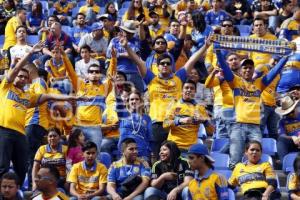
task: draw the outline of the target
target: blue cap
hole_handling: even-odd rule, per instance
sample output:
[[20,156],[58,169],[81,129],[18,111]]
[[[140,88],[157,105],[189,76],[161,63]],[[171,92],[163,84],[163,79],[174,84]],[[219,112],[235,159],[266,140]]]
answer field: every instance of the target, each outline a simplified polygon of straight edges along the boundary
[[206,146],[207,145],[199,144],[196,144],[192,145],[188,151],[188,154],[192,154],[203,155],[208,158],[211,162],[214,162],[214,159],[213,158],[209,156],[209,152]]
[[93,23],[91,27],[91,31],[95,31],[98,30],[103,29],[103,23],[101,22],[96,22],[98,23]]

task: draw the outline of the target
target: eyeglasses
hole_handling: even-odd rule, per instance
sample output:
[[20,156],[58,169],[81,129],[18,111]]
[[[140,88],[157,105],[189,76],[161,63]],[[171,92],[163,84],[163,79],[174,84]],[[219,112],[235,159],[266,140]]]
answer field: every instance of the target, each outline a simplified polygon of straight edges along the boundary
[[167,43],[163,41],[156,41],[155,44],[160,45],[165,45]]
[[169,62],[160,62],[159,64],[163,66],[170,66],[172,64]]
[[93,73],[99,74],[101,72],[98,70],[88,70],[88,73],[94,74]]
[[232,27],[234,25],[230,24],[222,24],[222,27]]

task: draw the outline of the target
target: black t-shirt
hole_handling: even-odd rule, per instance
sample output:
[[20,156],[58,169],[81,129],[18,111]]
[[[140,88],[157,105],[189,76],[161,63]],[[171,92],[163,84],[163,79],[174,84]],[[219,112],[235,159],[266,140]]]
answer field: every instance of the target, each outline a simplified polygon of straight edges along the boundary
[[279,28],[282,23],[284,21],[289,18],[293,16],[292,12],[289,16],[284,16],[280,14],[278,17],[278,26]]
[[184,179],[185,176],[189,176],[194,177],[194,173],[190,168],[186,160],[182,158],[179,158],[179,164],[178,169],[172,169],[171,166],[165,164],[160,161],[155,162],[152,168],[152,179],[156,179],[157,178],[161,175],[166,172],[173,172],[177,173],[177,180],[171,181],[165,181],[165,182],[161,190],[167,193],[168,193],[173,189],[182,183],[183,183]]

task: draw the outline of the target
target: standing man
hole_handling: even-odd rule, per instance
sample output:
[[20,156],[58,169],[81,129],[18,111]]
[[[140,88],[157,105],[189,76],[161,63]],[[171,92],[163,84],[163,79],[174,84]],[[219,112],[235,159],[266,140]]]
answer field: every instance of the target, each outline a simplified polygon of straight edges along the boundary
[[222,69],[224,74],[224,78],[229,84],[233,91],[234,97],[234,102],[236,114],[236,122],[232,126],[232,130],[230,134],[230,168],[233,169],[237,163],[241,161],[246,140],[254,140],[261,141],[262,135],[260,129],[260,125],[261,111],[260,107],[261,99],[261,93],[273,80],[281,71],[287,61],[286,57],[282,58],[272,70],[266,75],[262,77],[255,79],[252,78],[254,73],[254,62],[250,59],[246,59],[241,62],[240,76],[234,75],[228,66],[219,50],[218,49],[217,55],[220,66]]

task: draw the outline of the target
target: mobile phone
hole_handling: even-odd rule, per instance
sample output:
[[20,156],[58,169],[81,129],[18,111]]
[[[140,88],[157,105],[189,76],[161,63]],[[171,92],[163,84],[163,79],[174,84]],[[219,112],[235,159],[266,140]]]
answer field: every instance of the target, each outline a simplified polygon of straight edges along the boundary
[[144,14],[140,14],[136,19],[137,21],[141,21],[144,17],[145,19],[145,15]]

